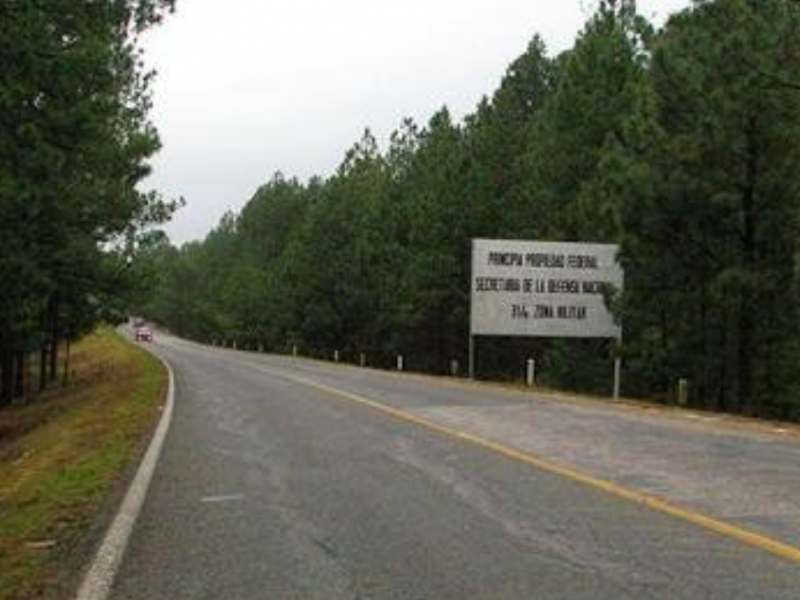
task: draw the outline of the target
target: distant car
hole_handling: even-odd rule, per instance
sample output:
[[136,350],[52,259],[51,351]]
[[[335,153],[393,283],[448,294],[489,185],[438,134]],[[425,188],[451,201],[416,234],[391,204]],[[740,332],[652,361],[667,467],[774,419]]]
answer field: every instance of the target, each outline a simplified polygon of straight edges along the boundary
[[153,342],[153,333],[149,328],[145,327],[140,327],[135,329],[134,334],[135,341],[148,342]]

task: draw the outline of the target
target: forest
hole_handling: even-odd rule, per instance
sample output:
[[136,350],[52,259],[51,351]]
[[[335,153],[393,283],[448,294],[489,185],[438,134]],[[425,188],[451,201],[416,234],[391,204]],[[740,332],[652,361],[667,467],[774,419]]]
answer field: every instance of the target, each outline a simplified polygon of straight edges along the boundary
[[[30,78],[0,97],[0,156],[19,161],[19,176],[1,182],[3,208],[0,316],[4,390],[13,387],[11,362],[36,348],[52,357],[57,339],[75,336],[116,305],[104,293],[125,281],[150,292],[128,295],[136,311],[179,335],[205,343],[315,356],[388,367],[402,354],[408,369],[447,374],[454,360],[466,365],[470,284],[470,240],[484,238],[617,243],[626,274],[625,291],[612,307],[625,330],[621,347],[604,340],[480,338],[476,358],[479,377],[519,379],[527,356],[535,358],[541,385],[609,395],[613,358],[624,362],[623,395],[672,402],[678,380],[687,379],[693,407],[784,419],[800,419],[800,4],[791,0],[698,0],[657,28],[641,15],[634,0],[602,0],[569,50],[552,56],[538,36],[508,68],[496,89],[463,119],[455,119],[445,106],[423,124],[405,119],[382,148],[369,130],[348,150],[334,173],[304,181],[278,173],[260,187],[240,212],[226,214],[205,239],[175,247],[152,226],[168,217],[170,205],[135,192],[146,158],[156,147],[154,133],[143,120],[146,84],[130,66],[129,40],[115,37],[118,27],[98,30],[93,44],[64,60],[99,61],[98,93],[109,101],[84,108],[86,80],[52,77],[51,64],[33,65],[48,48],[22,49],[3,31],[2,52],[21,52],[12,66],[3,60],[4,77],[32,60]],[[24,137],[4,134],[10,109],[34,113]],[[49,84],[63,86],[58,107],[34,92]],[[144,23],[159,16],[158,3],[141,1],[127,3],[142,8]],[[128,68],[105,70],[103,60],[121,60]],[[65,132],[74,127],[85,134],[77,145]],[[41,152],[24,152],[31,143],[42,144]],[[30,16],[31,26],[51,27]]]
[[238,214],[228,213],[204,240],[173,248],[164,238],[149,249],[157,290],[142,312],[180,335],[200,341],[285,352],[296,346],[306,355],[355,361],[363,353],[372,365],[389,367],[400,353],[410,369],[445,374],[454,360],[466,364],[469,303],[470,239],[489,238],[618,243],[626,276],[626,291],[613,308],[624,327],[624,344],[618,348],[604,340],[480,339],[476,353],[480,377],[521,378],[525,357],[535,357],[543,385],[608,395],[614,352],[625,361],[624,394],[670,402],[679,378],[688,379],[692,406],[746,414],[795,419],[800,417],[800,236],[800,5],[787,0],[700,0],[656,28],[639,13],[634,0],[604,0],[588,21],[571,49],[552,57],[538,36],[508,68],[497,89],[459,123],[444,107],[423,126],[406,119],[382,150],[368,129],[346,154],[335,173],[304,182],[278,173],[261,187]]
[[113,0],[93,2],[65,2],[61,0],[5,0],[0,3],[0,407],[30,399],[58,380],[66,381],[69,374],[69,343],[104,322],[115,323],[125,319],[131,302],[146,292],[147,281],[135,256],[158,234],[152,228],[168,220],[178,203],[138,188],[149,171],[148,159],[160,147],[157,133],[148,120],[151,74],[143,67],[139,41],[142,32],[157,24],[172,8],[172,0]]

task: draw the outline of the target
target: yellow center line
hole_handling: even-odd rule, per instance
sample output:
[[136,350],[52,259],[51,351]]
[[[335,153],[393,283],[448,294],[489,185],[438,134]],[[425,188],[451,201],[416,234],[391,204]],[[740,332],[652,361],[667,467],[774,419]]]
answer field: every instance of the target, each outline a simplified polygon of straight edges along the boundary
[[639,491],[583,473],[575,469],[521,450],[488,440],[473,434],[448,427],[411,413],[344,390],[329,386],[307,378],[286,373],[255,367],[258,370],[328,394],[388,415],[398,420],[413,424],[448,437],[466,442],[519,462],[535,467],[541,470],[576,482],[619,498],[690,523],[696,526],[796,563],[800,564],[800,549],[785,543],[672,503]]

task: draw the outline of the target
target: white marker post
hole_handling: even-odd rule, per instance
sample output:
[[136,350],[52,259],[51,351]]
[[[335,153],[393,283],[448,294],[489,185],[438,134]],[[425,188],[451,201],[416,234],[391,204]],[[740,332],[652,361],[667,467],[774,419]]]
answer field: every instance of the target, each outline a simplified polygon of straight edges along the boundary
[[398,355],[397,358],[397,370],[399,371],[403,371],[404,365],[403,355]]
[[678,405],[682,408],[688,407],[688,380],[684,378],[680,378],[678,385]]
[[535,359],[528,359],[527,361],[526,378],[526,382],[528,387],[532,387],[535,382]]

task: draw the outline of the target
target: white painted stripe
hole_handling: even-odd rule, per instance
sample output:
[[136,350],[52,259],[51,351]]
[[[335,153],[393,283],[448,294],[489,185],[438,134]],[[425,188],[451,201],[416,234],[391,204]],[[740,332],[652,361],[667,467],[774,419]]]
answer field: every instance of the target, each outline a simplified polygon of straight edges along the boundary
[[150,485],[155,468],[162,451],[172,417],[174,401],[174,374],[169,364],[163,358],[158,357],[168,370],[168,387],[166,405],[152,440],[120,507],[109,528],[97,553],[78,590],[75,600],[106,600],[109,594],[129,541],[131,532],[140,512]]
[[234,501],[240,501],[244,499],[244,494],[229,494],[231,495],[210,496],[201,498],[201,503],[220,503]]

